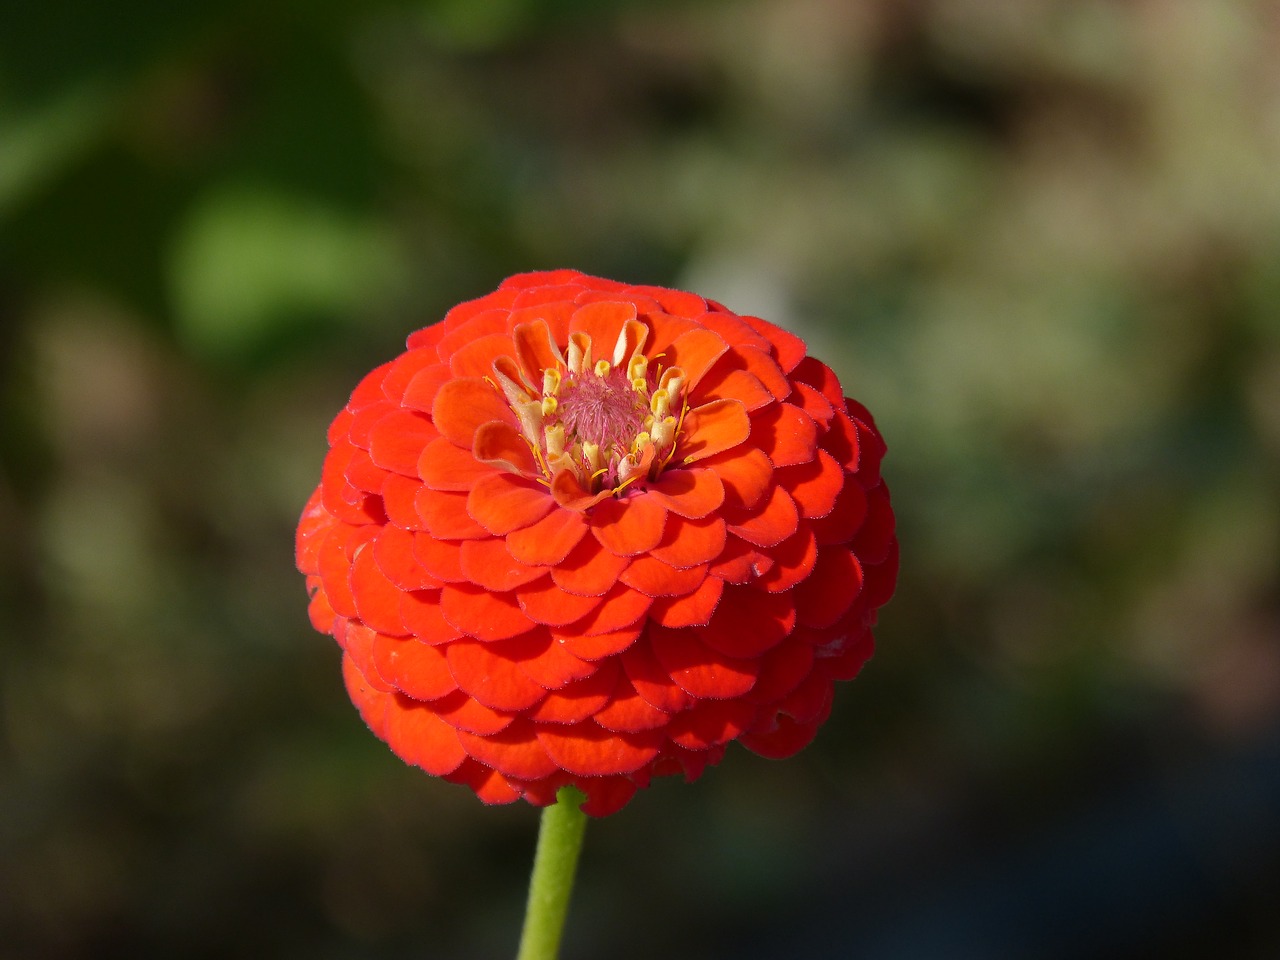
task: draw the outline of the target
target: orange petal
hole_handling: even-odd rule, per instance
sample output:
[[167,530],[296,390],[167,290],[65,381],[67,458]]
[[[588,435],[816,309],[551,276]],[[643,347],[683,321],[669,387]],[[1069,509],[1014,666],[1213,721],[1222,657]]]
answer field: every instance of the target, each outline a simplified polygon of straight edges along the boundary
[[696,590],[686,596],[657,598],[649,611],[649,618],[660,625],[673,628],[704,625],[709,622],[721,598],[725,581],[716,576],[708,576]]
[[335,632],[335,636],[351,661],[371,687],[386,692],[392,692],[394,688],[387,684],[376,670],[373,659],[373,646],[378,633],[358,622],[353,621],[343,623],[343,629]]
[[[480,337],[460,346],[449,355],[449,368],[456,378],[482,378],[493,376],[493,361],[500,356],[514,357],[515,351],[510,337],[504,333],[495,333]],[[506,320],[505,313],[501,319],[502,326],[505,328]]]
[[562,561],[584,536],[588,527],[581,513],[562,508],[554,508],[538,522],[509,534],[506,539],[507,549],[516,560],[529,565],[550,565]]
[[517,429],[502,421],[492,421],[479,426],[475,434],[473,452],[476,460],[504,470],[529,476],[536,474],[538,469],[529,445]]
[[462,636],[461,632],[444,619],[440,603],[440,590],[429,591],[409,591],[402,594],[400,600],[400,615],[407,629],[422,643],[436,645],[449,642]]
[[652,549],[661,541],[668,511],[657,499],[642,494],[621,498],[606,498],[592,508],[588,518],[594,535],[609,550],[619,556],[634,556]]
[[597,711],[594,716],[595,722],[606,729],[618,732],[632,732],[662,727],[669,721],[670,715],[654,706],[639,695],[627,676],[621,676],[612,697],[604,708]]
[[475,308],[454,308],[448,311],[443,325],[444,331],[436,343],[437,353],[443,358],[449,358],[468,345],[485,337],[505,333],[507,329],[508,310],[497,300],[491,299],[492,295],[480,299]]
[[657,660],[649,644],[645,643],[634,645],[621,655],[621,662],[626,675],[638,694],[648,703],[667,714],[674,714],[686,709],[695,702],[694,698],[675,683]]
[[496,594],[469,583],[445,584],[441,591],[441,611],[445,619],[463,633],[479,640],[489,641],[512,637],[532,629],[534,624],[521,610],[513,595],[508,593]]
[[574,631],[584,635],[600,634],[615,631],[630,626],[643,617],[652,602],[651,598],[634,590],[622,583],[617,583],[601,598],[600,605],[581,621],[575,622]]
[[[361,672],[350,655],[344,654],[342,660],[342,673],[344,685],[351,700],[368,726],[376,735],[385,740],[386,716],[394,701],[393,695],[370,684]],[[383,685],[379,678],[378,685]]]
[[546,320],[541,317],[530,323],[519,323],[511,330],[517,360],[529,384],[541,390],[543,370],[564,368],[564,360],[553,338]]
[[801,601],[789,594],[771,594],[736,586],[726,588],[724,596],[709,624],[703,627],[693,628],[704,643],[727,656],[742,658],[757,657],[780,642],[794,628],[796,621],[796,605]]
[[717,473],[710,469],[700,469],[686,470],[677,469],[664,472],[656,482],[647,484],[648,494],[666,507],[672,513],[691,519],[700,519],[710,514],[723,503],[725,495],[724,487]]
[[460,492],[437,491],[420,484],[414,496],[415,508],[423,526],[434,538],[448,540],[480,539],[489,536],[488,532],[469,515],[467,508],[468,495]]
[[681,569],[671,567],[649,555],[634,558],[622,576],[620,581],[650,597],[666,597],[687,595],[697,589],[706,577],[707,570],[705,565]]
[[751,431],[751,422],[744,406],[739,400],[723,399],[713,401],[691,409],[685,415],[677,445],[676,457],[679,463],[688,464],[733,448],[746,441]]
[[395,405],[400,406],[409,383],[423,370],[441,363],[434,350],[420,349],[408,350],[392,361],[386,375],[382,380],[381,387],[384,395]]
[[395,473],[389,473],[384,480],[381,495],[386,516],[390,522],[399,527],[413,531],[422,531],[425,527],[416,507],[416,496],[421,487],[421,483]]
[[537,738],[535,725],[527,719],[518,718],[499,733],[487,736],[479,736],[458,730],[457,738],[470,756],[506,776],[518,779],[536,780],[556,772],[560,768],[551,759]]
[[702,461],[702,466],[716,470],[725,489],[725,506],[731,508],[753,508],[768,489],[773,472],[772,463],[763,451],[754,447],[744,446]]
[[511,557],[502,539],[462,541],[459,555],[461,572],[465,579],[490,591],[507,592],[531,582],[545,575],[545,569],[523,564]]
[[379,531],[372,545],[373,558],[378,567],[391,583],[401,590],[438,589],[443,582],[431,575],[418,560],[413,551],[415,534],[394,526],[386,526]]
[[579,680],[574,681],[551,693],[527,715],[538,723],[557,723],[564,724],[581,722],[595,714],[608,703],[616,687],[620,671],[615,659],[603,660],[595,672]]
[[658,735],[650,732],[624,733],[608,731],[591,721],[564,726],[544,726],[538,729],[538,738],[553,760],[566,771],[582,776],[598,776],[629,773],[638,770],[658,755],[662,740]]
[[793,388],[783,371],[768,352],[746,345],[735,348],[735,360],[739,361],[746,370],[755,376],[772,395],[779,402],[789,396]]
[[717,333],[704,327],[700,327],[682,334],[674,340],[665,352],[664,362],[665,366],[680,366],[684,372],[686,388],[692,391],[711,367],[728,349],[728,344]]
[[581,484],[572,470],[563,468],[552,477],[551,492],[556,503],[565,508],[579,512],[583,512],[610,497],[612,492],[606,488],[593,494],[586,490]]
[[555,505],[545,488],[530,480],[510,474],[497,473],[478,481],[467,496],[466,508],[471,517],[492,534],[502,536],[535,523],[546,515]]
[[569,328],[571,333],[581,332],[590,336],[592,344],[592,361],[606,360],[611,362],[614,348],[624,325],[627,321],[636,319],[637,312],[634,304],[620,300],[608,300],[586,304],[578,308],[571,318]]
[[379,634],[375,639],[373,646],[373,660],[375,668],[383,679],[406,695],[416,700],[425,701],[435,700],[459,688],[448,667],[445,656],[439,649],[413,638],[398,638]]
[[666,731],[671,741],[688,750],[705,750],[736,739],[749,727],[755,719],[758,708],[749,702],[741,700],[715,701],[709,700],[700,702],[690,709],[673,718]]
[[358,616],[350,581],[351,564],[344,546],[351,535],[349,528],[334,526],[317,546],[318,573],[330,604],[339,615],[349,618]]
[[420,767],[432,775],[441,776],[455,771],[466,756],[454,729],[439,719],[429,707],[406,698],[396,698],[388,704],[384,733],[386,741],[395,753],[407,762]]
[[514,591],[516,598],[527,616],[535,622],[550,626],[561,626],[578,621],[600,604],[601,598],[597,596],[580,596],[563,592],[549,576]]
[[417,474],[428,487],[441,491],[469,491],[479,479],[494,473],[494,466],[478,462],[471,452],[458,446],[444,437],[436,437],[423,450],[417,462]]
[[447,366],[442,363],[424,368],[413,377],[406,386],[400,402],[404,408],[428,413],[432,411],[436,396],[442,386],[455,379]]
[[472,640],[462,639],[449,644],[445,649],[448,666],[459,688],[481,703],[495,710],[513,712],[523,710],[540,701],[547,691],[526,676],[512,661],[493,652],[492,645]]
[[617,556],[604,548],[595,537],[584,537],[566,557],[551,568],[551,575],[557,585],[566,592],[583,596],[600,596],[616,583],[630,562],[628,558]]
[[813,459],[817,445],[817,424],[803,410],[789,403],[781,403],[760,412],[753,419],[752,440],[768,454],[776,469],[807,462]]
[[642,629],[642,623],[610,631],[589,635],[570,632],[556,635],[556,642],[561,643],[568,652],[584,661],[597,662],[616,655],[630,648],[637,641]]
[[494,387],[479,378],[453,379],[442,385],[436,395],[432,407],[432,420],[441,434],[466,450],[472,450],[474,434],[479,426],[490,421],[506,422],[514,427],[518,425],[514,413]]
[[503,729],[514,720],[514,714],[490,708],[476,700],[464,691],[460,689],[433,702],[429,706],[438,716],[452,727],[481,735],[490,735]]
[[321,499],[321,491],[318,486],[308,500],[301,514],[295,538],[295,563],[300,572],[313,575],[318,569],[318,550],[321,537],[334,525],[334,520],[324,508]]
[[778,481],[795,501],[801,516],[809,519],[826,516],[833,508],[838,494],[845,483],[846,475],[834,458],[824,450],[817,450],[817,457],[806,463],[785,468],[778,473]]
[[650,631],[651,646],[656,659],[662,667],[681,688],[696,698],[725,699],[744,696],[754,686],[760,667],[760,660],[753,658],[741,659],[726,656],[702,643],[692,631],[655,628]]
[[649,554],[671,567],[688,568],[713,560],[719,556],[726,543],[726,529],[724,521],[720,517],[713,516],[698,520],[686,519],[677,515],[670,515],[667,521],[662,540]]
[[800,516],[794,502],[782,487],[775,484],[768,498],[753,511],[735,511],[726,515],[729,533],[760,547],[773,547],[796,531]]
[[466,542],[439,540],[424,532],[415,532],[413,536],[413,551],[415,559],[430,575],[443,583],[463,581],[469,579],[461,570],[461,543]]
[[412,477],[418,477],[418,460],[427,444],[438,436],[438,432],[426,415],[406,410],[396,410],[379,419],[370,430],[368,451],[371,459],[378,467]]
[[725,369],[726,365],[721,365],[704,378],[694,396],[699,404],[721,399],[735,399],[743,403],[745,409],[749,412],[755,411],[773,402],[775,398],[758,377],[744,369]]
[[819,549],[817,561],[810,576],[794,590],[795,602],[799,612],[799,622],[809,627],[827,627],[833,625],[850,606],[861,590],[863,578],[861,565],[849,550],[840,546],[830,546]]

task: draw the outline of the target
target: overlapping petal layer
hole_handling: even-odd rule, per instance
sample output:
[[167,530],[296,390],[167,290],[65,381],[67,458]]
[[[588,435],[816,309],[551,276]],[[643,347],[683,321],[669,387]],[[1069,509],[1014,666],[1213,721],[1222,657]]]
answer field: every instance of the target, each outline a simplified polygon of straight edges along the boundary
[[583,809],[597,817],[619,809],[655,775],[699,776],[733,739],[768,757],[786,757],[809,743],[830,710],[834,681],[852,678],[872,652],[876,611],[894,592],[898,555],[889,496],[879,472],[885,446],[866,408],[844,396],[837,378],[792,334],[689,293],[617,283],[566,270],[514,276],[491,295],[454,307],[441,322],[409,336],[407,352],[366,376],[332,425],[321,482],[302,512],[296,562],[308,580],[313,625],[342,645],[347,690],[371,729],[407,762],[472,789],[485,802],[553,803],[558,787],[572,782],[588,796]]

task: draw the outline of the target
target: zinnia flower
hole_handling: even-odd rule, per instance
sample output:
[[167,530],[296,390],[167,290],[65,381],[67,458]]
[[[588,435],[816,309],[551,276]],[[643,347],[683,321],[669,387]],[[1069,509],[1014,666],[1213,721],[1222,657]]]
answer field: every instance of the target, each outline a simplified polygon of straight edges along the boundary
[[618,810],[655,775],[699,776],[735,739],[765,757],[790,756],[810,742],[830,712],[834,681],[853,678],[872,651],[876,611],[893,592],[898,565],[893,513],[879,467],[885,446],[870,416],[792,333],[689,293],[617,283],[566,270],[512,276],[494,293],[452,308],[441,322],[410,335],[405,353],[365,376],[331,426],[321,482],[302,512],[296,560],[308,583],[312,624],[342,646],[345,686],[369,727],[405,761],[472,789],[484,802],[550,804],[568,783],[587,794],[582,810],[598,816]]

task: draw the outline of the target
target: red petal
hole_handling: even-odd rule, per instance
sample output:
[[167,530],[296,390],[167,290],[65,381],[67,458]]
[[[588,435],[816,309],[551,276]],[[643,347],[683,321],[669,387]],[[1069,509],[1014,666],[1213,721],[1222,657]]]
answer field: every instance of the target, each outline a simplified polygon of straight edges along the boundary
[[799,685],[812,670],[814,665],[814,645],[806,639],[799,636],[797,631],[761,656],[757,681],[748,698],[757,703],[768,704],[779,700],[787,695]]
[[418,766],[432,775],[440,776],[453,772],[462,763],[466,755],[453,728],[439,719],[430,708],[406,698],[396,698],[388,704],[384,734],[387,742],[394,752],[408,763]]
[[744,368],[758,379],[776,400],[782,400],[789,396],[792,390],[792,385],[778,364],[768,352],[746,345],[735,348],[735,359],[741,362]]
[[496,335],[501,335],[506,332],[509,313],[504,304],[493,302],[483,297],[483,307],[464,316],[451,309],[444,320],[445,332],[440,338],[436,346],[439,356],[449,360],[455,355],[481,339]]
[[673,628],[704,625],[709,622],[721,598],[725,582],[716,576],[708,576],[696,590],[686,596],[656,599],[649,612],[650,619],[661,625]]
[[607,550],[593,537],[586,537],[561,561],[551,568],[551,575],[557,585],[566,592],[586,596],[601,596],[618,581],[620,576],[630,562],[626,557],[619,557]]
[[662,739],[654,733],[620,733],[606,730],[590,720],[582,723],[565,726],[545,726],[538,729],[538,738],[554,761],[567,772],[583,776],[598,776],[629,773],[638,770],[658,755]]
[[597,670],[596,665],[578,658],[568,651],[565,644],[553,638],[548,631],[541,629],[506,642],[512,644],[521,643],[524,647],[516,661],[522,670],[538,684],[551,691],[558,690],[570,682],[584,678]]
[[775,398],[758,377],[744,369],[732,369],[726,364],[721,364],[703,380],[695,396],[698,404],[721,399],[735,399],[741,402],[749,413],[773,403]]
[[487,539],[461,542],[460,559],[461,573],[465,579],[490,591],[506,592],[534,581],[545,574],[545,569],[522,564],[511,557],[503,539]]
[[836,408],[828,398],[824,396],[820,390],[806,383],[793,381],[793,393],[788,397],[790,401],[803,410],[825,431],[829,426]]
[[883,483],[867,492],[868,512],[866,519],[853,540],[853,545],[862,563],[873,564],[881,562],[887,555],[891,545],[894,541],[895,520],[891,507],[887,488]]
[[791,372],[791,379],[815,387],[836,410],[844,405],[843,390],[837,377],[831,369],[809,355]]
[[582,514],[562,508],[555,508],[535,524],[513,532],[506,539],[507,549],[516,560],[529,565],[547,565],[560,563],[586,534],[587,526]]
[[671,567],[682,568],[692,567],[712,560],[719,556],[726,543],[726,530],[724,521],[718,517],[710,517],[699,520],[686,519],[677,515],[669,515],[662,540],[649,554]]
[[685,596],[698,588],[706,577],[706,565],[678,570],[650,556],[646,555],[635,558],[621,576],[621,581],[649,597]]
[[799,519],[799,515],[794,502],[782,487],[775,484],[767,500],[752,511],[734,511],[725,513],[730,533],[759,547],[773,547],[796,531]]
[[443,583],[428,572],[414,554],[415,533],[393,526],[386,526],[380,530],[372,545],[374,559],[381,572],[400,590],[438,589]]
[[468,756],[463,764],[455,771],[443,778],[450,782],[466,786],[473,791],[479,800],[487,805],[499,805],[513,803],[521,798],[521,793],[498,771],[488,767]]
[[649,551],[661,541],[668,512],[657,499],[640,494],[621,499],[611,498],[603,500],[591,509],[588,519],[596,538],[609,550],[619,556],[633,556]]
[[724,505],[728,508],[754,508],[769,488],[773,473],[773,467],[767,455],[761,450],[754,447],[745,446],[702,461],[702,465],[714,469],[720,477],[725,490]]
[[593,494],[587,491],[581,484],[571,469],[563,469],[554,475],[551,485],[552,496],[558,505],[576,512],[584,512],[612,495],[608,488]]
[[516,428],[500,421],[492,421],[480,426],[475,433],[473,451],[476,460],[500,469],[532,477],[539,471],[528,443]]
[[567,633],[555,635],[556,642],[562,644],[566,651],[585,661],[597,662],[616,655],[630,648],[640,636],[642,625],[637,624],[607,632],[592,634]]
[[802,724],[782,715],[777,720],[776,727],[768,731],[745,733],[738,740],[753,752],[761,756],[772,759],[785,759],[794,755],[813,741],[820,723],[814,722]]
[[427,644],[436,645],[448,642],[462,636],[461,632],[443,618],[440,603],[440,590],[430,591],[410,591],[402,594],[400,600],[400,613],[407,629],[420,641]]
[[817,557],[817,545],[812,531],[806,526],[770,551],[770,556],[774,563],[769,570],[752,583],[753,587],[775,593],[791,589],[811,574]]
[[426,530],[435,538],[449,540],[479,539],[489,536],[487,531],[471,517],[467,510],[468,495],[463,493],[438,491],[419,485],[414,500],[416,510]]
[[735,537],[729,537],[724,550],[709,570],[711,577],[718,578],[728,583],[741,584],[749,583],[764,575],[773,566],[773,560],[752,545]]
[[498,473],[482,479],[475,484],[467,498],[467,511],[483,527],[491,533],[500,536],[528,527],[544,517],[555,505],[545,488],[530,480],[510,474]]
[[430,413],[433,408],[436,395],[444,384],[452,381],[454,377],[445,364],[437,364],[423,369],[412,378],[406,386],[400,402],[405,408]]
[[740,587],[729,587],[708,626],[693,628],[706,645],[729,656],[742,658],[757,657],[780,642],[794,627],[796,620],[795,604],[801,601],[788,594],[771,594]]
[[776,469],[807,462],[813,459],[817,446],[817,424],[804,411],[789,403],[783,403],[757,413],[752,421],[752,441],[768,454]]
[[394,404],[399,407],[410,382],[425,369],[439,364],[439,359],[434,350],[422,349],[410,349],[392,362],[381,384],[382,393]]
[[644,616],[652,602],[651,598],[621,583],[617,583],[600,600],[598,607],[580,621],[574,623],[574,633],[586,635],[609,633],[631,625]]
[[352,594],[360,620],[377,631],[403,637],[408,633],[399,614],[399,599],[402,591],[383,574],[376,563],[372,546],[367,544],[358,550],[352,565],[350,578]]
[[578,723],[592,716],[608,703],[618,681],[620,670],[615,659],[602,661],[596,672],[552,692],[535,708],[528,713],[530,719],[540,723]]
[[523,710],[540,701],[546,694],[546,690],[534,682],[510,660],[493,652],[494,645],[463,639],[450,643],[446,649],[448,666],[460,688],[482,704],[496,710],[513,712]]
[[658,661],[648,643],[637,643],[621,655],[621,662],[626,675],[636,691],[646,702],[668,714],[674,714],[686,709],[695,702],[694,698],[676,684]]
[[670,740],[680,746],[690,750],[703,750],[726,743],[739,737],[754,722],[758,708],[750,702],[739,700],[703,701],[673,718],[666,731]]
[[466,751],[475,759],[497,770],[504,775],[518,779],[535,780],[550,775],[559,769],[549,756],[538,740],[535,725],[527,719],[518,718],[498,734],[479,736],[458,730],[457,737]]
[[688,464],[733,448],[747,440],[751,431],[751,422],[744,406],[740,401],[732,399],[714,400],[692,409],[685,415],[677,445],[676,459],[679,463]]
[[375,494],[380,492],[389,472],[374,464],[366,451],[357,448],[348,463],[345,472],[346,479],[350,485],[363,494]]
[[813,521],[812,526],[819,545],[846,543],[857,533],[867,515],[868,501],[866,492],[858,483],[846,482],[838,495],[833,508],[829,514]]
[[394,698],[390,694],[371,685],[360,671],[351,656],[344,654],[342,661],[342,673],[345,687],[350,698],[356,706],[365,722],[376,735],[385,740],[386,717]]
[[656,659],[678,685],[692,696],[702,699],[725,699],[743,696],[754,687],[760,667],[760,660],[728,657],[702,643],[692,631],[655,628],[650,631],[651,646]]
[[349,618],[356,617],[357,613],[350,583],[351,563],[347,555],[346,545],[351,536],[351,528],[333,526],[320,542],[317,548],[318,570],[328,602],[339,615]]
[[387,518],[396,526],[415,531],[425,529],[423,522],[417,511],[416,496],[421,487],[421,483],[398,474],[389,473],[384,480],[381,494]]
[[799,612],[799,622],[806,626],[826,627],[833,625],[850,606],[862,588],[862,570],[858,561],[848,549],[839,546],[821,547],[813,573],[794,590],[794,600]]
[[370,686],[388,693],[394,689],[383,680],[376,670],[373,659],[373,645],[377,635],[375,631],[358,622],[345,622],[342,630],[335,632],[335,637],[343,648],[345,652]]
[[596,712],[594,718],[596,722],[606,729],[617,732],[634,732],[662,727],[669,721],[670,715],[654,706],[639,695],[627,676],[620,676],[609,704]]
[[817,450],[817,457],[806,463],[785,468],[777,474],[779,484],[785,488],[796,503],[801,516],[811,519],[826,516],[833,509],[836,499],[846,480],[846,474],[832,456],[823,450]]
[[717,333],[704,327],[700,327],[682,334],[674,340],[665,352],[664,362],[666,366],[678,366],[684,371],[686,388],[692,391],[711,367],[728,349],[728,344]]
[[600,604],[601,598],[597,596],[581,596],[563,592],[549,576],[514,591],[516,598],[527,616],[535,622],[550,626],[561,626],[578,621]]
[[454,379],[442,385],[436,395],[432,407],[432,419],[440,433],[460,447],[468,450],[472,449],[474,435],[478,427],[487,422],[498,421],[518,426],[513,412],[501,395],[489,383],[477,378]]
[[439,434],[425,415],[407,410],[395,410],[377,421],[370,430],[369,456],[378,467],[412,477],[418,477],[417,464],[424,447]]
[[417,474],[428,487],[440,491],[469,491],[478,480],[494,473],[495,468],[489,464],[478,462],[470,451],[459,447],[445,437],[438,437],[427,444],[417,462]]
[[740,317],[761,335],[771,342],[773,355],[784,372],[791,372],[806,356],[807,348],[803,340],[794,334],[758,317],[743,315]]
[[677,469],[664,472],[657,481],[647,484],[648,495],[662,504],[673,513],[686,518],[698,519],[708,516],[724,502],[725,493],[721,480],[715,471],[708,469],[683,470]]
[[315,574],[318,570],[318,549],[323,536],[335,522],[324,508],[321,499],[321,492],[318,487],[311,495],[303,509],[295,537],[295,562],[299,571],[306,574]]
[[461,542],[486,542],[484,541],[458,541],[438,540],[424,532],[418,532],[413,535],[413,549],[414,557],[430,575],[442,582],[456,582],[470,579],[462,572],[461,561]]
[[514,718],[513,714],[492,709],[479,702],[462,690],[457,691],[430,703],[430,707],[440,718],[454,728],[481,735],[490,735],[504,729]]
[[441,610],[446,620],[464,633],[479,640],[490,641],[516,636],[533,628],[534,623],[523,613],[512,594],[494,594],[470,583],[445,584],[441,591]]
[[383,679],[406,695],[416,700],[427,701],[438,699],[459,688],[447,665],[445,656],[439,649],[412,638],[398,638],[380,634],[375,638],[373,646],[373,660],[375,668]]
[[851,473],[856,473],[859,468],[860,453],[859,432],[848,416],[842,411],[837,411],[822,441],[822,445],[836,460],[843,468]]

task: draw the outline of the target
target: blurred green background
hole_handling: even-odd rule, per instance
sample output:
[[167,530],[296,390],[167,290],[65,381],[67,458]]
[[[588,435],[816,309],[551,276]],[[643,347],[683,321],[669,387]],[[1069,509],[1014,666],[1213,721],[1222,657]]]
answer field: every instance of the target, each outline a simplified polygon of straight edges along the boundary
[[1280,5],[1275,2],[955,2],[500,0],[20,3],[0,14],[0,957],[491,958],[513,954],[538,816],[528,806],[483,809],[468,792],[407,769],[367,732],[343,695],[334,644],[311,632],[291,554],[293,523],[320,470],[326,426],[362,373],[398,352],[407,333],[519,270],[571,266],[635,282],[687,287],[798,330],[880,420],[903,545],[902,585],[882,617],[879,651],[812,748],[783,765],[735,749],[695,787],[662,781],[615,818],[592,823],[564,954],[574,958],[1280,957],[1280,278]]

